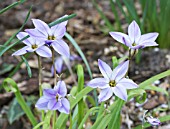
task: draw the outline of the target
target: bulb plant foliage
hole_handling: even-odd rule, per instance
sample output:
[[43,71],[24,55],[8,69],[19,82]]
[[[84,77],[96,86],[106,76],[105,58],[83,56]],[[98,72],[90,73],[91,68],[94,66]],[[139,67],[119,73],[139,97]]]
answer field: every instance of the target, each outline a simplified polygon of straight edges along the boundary
[[[68,20],[63,20],[63,21],[52,26],[47,25],[45,22],[38,19],[31,19],[35,27],[34,29],[26,29],[25,32],[19,32],[16,37],[20,40],[27,36],[27,38],[22,41],[26,46],[18,50],[11,55],[14,56],[18,56],[30,53],[36,54],[38,58],[37,60],[39,65],[39,89],[40,95],[38,100],[35,104],[35,108],[41,113],[38,117],[35,117],[31,111],[27,106],[18,88],[16,83],[9,78],[5,79],[3,84],[4,88],[9,90],[8,84],[12,85],[13,88],[11,89],[15,94],[19,103],[29,119],[34,129],[38,129],[42,128],[45,129],[49,128],[56,129],[62,129],[66,128],[66,122],[69,121],[69,128],[82,129],[86,124],[87,119],[93,114],[95,119],[94,119],[92,124],[91,129],[106,129],[104,128],[113,129],[120,129],[120,118],[122,106],[128,101],[132,98],[136,97],[142,99],[145,101],[146,97],[142,97],[146,95],[145,90],[147,86],[149,87],[151,82],[157,80],[169,75],[170,74],[169,70],[153,78],[152,81],[144,81],[144,87],[141,82],[141,84],[137,84],[132,80],[128,77],[128,72],[130,65],[131,60],[136,53],[130,53],[128,58],[121,59],[121,63],[115,56],[115,60],[113,60],[113,64],[119,64],[112,70],[108,64],[100,59],[98,59],[98,65],[99,69],[103,76],[92,79],[85,84],[84,81],[83,67],[79,64],[77,69],[78,75],[78,83],[71,89],[70,93],[66,93],[68,92],[66,83],[56,73],[61,73],[62,69],[63,61],[61,57],[60,60],[54,61],[55,57],[54,51],[55,52],[59,53],[62,57],[66,57],[67,59],[71,59],[69,47],[62,38],[66,33],[66,27]],[[158,36],[158,33],[150,33],[141,35],[141,32],[139,27],[135,21],[132,21],[128,28],[128,35],[118,32],[110,32],[110,35],[117,41],[125,45],[130,49],[136,50],[151,46],[156,46],[158,45],[155,41]],[[51,70],[54,77],[54,82],[52,88],[42,88],[42,66],[40,57],[51,58],[52,62],[52,66]],[[160,125],[159,119],[148,116],[146,122],[149,122],[152,126]],[[98,101],[99,102],[95,103],[95,96],[87,95],[96,88],[100,89],[98,97]],[[115,101],[110,105],[108,102],[111,97]],[[86,103],[86,98],[94,106],[89,107],[88,103]],[[67,15],[62,16],[59,20],[65,19],[69,16]],[[104,104],[107,104],[106,108],[105,109]]]

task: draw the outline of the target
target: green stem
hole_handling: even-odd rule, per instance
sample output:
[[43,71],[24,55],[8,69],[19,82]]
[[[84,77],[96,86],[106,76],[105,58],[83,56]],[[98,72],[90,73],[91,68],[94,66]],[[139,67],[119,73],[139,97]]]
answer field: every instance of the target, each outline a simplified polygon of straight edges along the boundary
[[69,115],[70,117],[70,125],[69,129],[72,129],[72,118],[71,111]]
[[[54,86],[56,86],[56,81],[57,77],[55,65],[55,57],[54,52],[55,52],[53,48],[51,46],[52,56],[52,62],[54,70]],[[56,129],[56,111],[54,111],[53,118],[53,129]]]
[[54,110],[53,119],[53,128],[51,129],[56,129],[55,125],[56,127],[56,110]]
[[[39,88],[39,96],[41,97],[43,93],[42,84],[42,66],[41,57],[37,54],[36,53],[38,60],[38,74]],[[44,120],[44,111],[41,111],[42,116],[42,120]]]
[[24,99],[21,94],[21,93],[18,88],[17,83],[16,85],[15,81],[10,78],[6,78],[3,82],[3,86],[9,93],[9,91],[13,91],[15,95],[18,102],[23,110],[26,114],[32,125],[35,126],[37,125],[37,121],[32,113],[30,109],[26,103]]
[[129,49],[129,57],[128,55],[129,63],[128,70],[126,74],[126,76],[128,76],[128,72],[130,69],[130,63],[133,57],[136,55],[137,51],[136,48],[132,54],[132,49]]
[[51,46],[52,56],[52,62],[54,70],[54,87],[56,85],[56,81],[57,77],[55,65],[55,57],[54,52],[55,52],[53,48]]
[[38,59],[38,74],[39,88],[39,94],[41,98],[42,94],[42,85],[41,87],[42,83],[42,75],[41,77],[42,73],[42,69],[41,58],[40,56],[36,54]]

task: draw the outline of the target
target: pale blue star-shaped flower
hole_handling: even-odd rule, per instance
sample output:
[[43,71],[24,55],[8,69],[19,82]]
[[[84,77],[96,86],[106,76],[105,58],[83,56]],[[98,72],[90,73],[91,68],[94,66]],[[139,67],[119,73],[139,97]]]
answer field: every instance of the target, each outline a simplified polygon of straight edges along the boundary
[[[46,57],[52,57],[52,53],[50,49],[46,46],[45,47],[45,42],[42,42],[32,37],[30,37],[26,39],[22,42],[26,45],[26,46],[19,50],[13,53],[12,56],[16,55],[17,56],[22,55],[28,52],[36,52],[39,56]],[[17,38],[20,40],[26,36],[27,36],[29,35],[25,32],[20,32],[17,34]]]
[[[69,46],[68,46],[66,42],[62,39],[65,34],[66,30],[66,27],[67,21],[61,23],[54,26],[50,27],[43,21],[38,19],[32,19],[33,23],[35,27],[34,29],[27,29],[25,30],[29,35],[34,37],[40,40],[45,41],[45,43],[52,47],[53,47],[53,49],[61,55],[68,57],[70,56]],[[60,18],[62,18],[66,16],[68,15],[66,15],[62,17]]]
[[147,117],[147,121],[153,126],[157,126],[161,125],[161,123],[159,119],[158,118],[154,118],[151,116],[149,117]]
[[140,29],[138,25],[134,20],[129,26],[128,29],[128,35],[120,32],[110,32],[110,35],[117,41],[127,46],[132,49],[138,49],[147,47],[152,46],[158,46],[158,45],[155,41],[158,36],[158,33],[154,32],[155,33],[149,33],[141,35],[141,33]]
[[113,94],[113,93],[118,97],[125,101],[127,101],[127,93],[126,89],[131,89],[136,88],[139,86],[131,80],[126,78],[125,77],[126,74],[128,70],[129,61],[127,61],[123,62],[116,67],[113,71],[111,70],[110,66],[101,60],[99,58],[98,63],[98,64],[100,71],[104,77],[105,78],[96,78],[88,82],[87,86],[89,86],[93,88],[99,88],[101,89],[100,93],[98,97],[99,102],[105,101],[109,99]]
[[64,113],[69,114],[70,109],[70,105],[69,101],[65,98],[67,93],[66,85],[64,81],[58,81],[56,87],[55,85],[54,89],[44,89],[43,92],[43,96],[40,98],[39,99],[36,104],[35,107],[39,109],[40,110],[58,110],[60,112]]

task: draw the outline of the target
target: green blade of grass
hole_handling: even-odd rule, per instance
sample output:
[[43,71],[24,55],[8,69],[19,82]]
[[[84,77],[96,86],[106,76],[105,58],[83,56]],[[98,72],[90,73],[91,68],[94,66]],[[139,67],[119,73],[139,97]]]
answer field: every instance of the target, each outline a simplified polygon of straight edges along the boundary
[[145,7],[143,4],[144,8],[142,16],[141,27],[142,34],[143,32],[144,34],[144,25],[147,14],[148,8],[148,2],[146,2]]
[[120,127],[120,121],[121,123],[120,116],[120,112],[124,103],[126,103],[124,101],[118,98],[117,102],[118,100],[118,104],[114,107],[114,109],[111,113],[111,119],[108,125],[108,129],[119,129]]
[[[84,74],[83,67],[80,65],[78,65],[77,68],[78,82],[78,92],[79,94],[80,90],[81,92],[84,87]],[[78,124],[79,126],[82,120],[83,120],[84,114],[84,103],[82,98],[78,103]],[[82,129],[81,127],[80,129]]]
[[138,17],[137,12],[134,6],[134,2],[131,0],[123,0],[124,3],[130,15],[132,21],[133,19],[140,25],[139,15]]
[[115,18],[118,28],[118,30],[122,32],[123,31],[121,25],[120,19],[118,15],[118,10],[117,12],[116,8],[115,4],[117,4],[112,1],[114,0],[110,0],[110,4],[112,11],[114,14]]
[[[66,31],[65,36],[72,44],[78,52],[85,64],[89,74],[91,80],[92,78],[92,73],[89,65],[86,58],[81,49],[73,38],[72,38]],[[95,90],[94,88],[93,94],[95,98],[96,106],[98,105],[97,96],[96,88]]]
[[15,95],[18,102],[23,110],[26,114],[32,125],[35,126],[37,125],[37,121],[34,116],[30,109],[26,103],[24,99],[21,94],[20,90],[19,90],[17,85],[15,81],[10,78],[6,78],[3,82],[3,84],[2,84],[4,88],[7,92],[13,91]]
[[159,21],[160,21],[159,29],[160,33],[159,38],[158,40],[161,48],[169,48],[170,46],[170,42],[169,35],[170,33],[169,28],[170,30],[169,23],[170,19],[169,15],[170,9],[170,1],[168,0],[162,0],[164,1],[160,1],[160,10],[161,8],[160,13],[160,17]]
[[71,36],[71,35],[66,32],[65,35],[65,36],[72,44],[76,49],[84,62],[87,68],[90,78],[92,79],[92,73],[89,65],[86,58],[81,49],[76,42]]
[[20,4],[21,4],[27,0],[21,0],[16,2],[15,2],[10,5],[6,7],[1,10],[0,9],[0,14],[1,14],[14,7]]
[[77,14],[72,14],[70,15],[69,15],[60,19],[58,19],[48,24],[49,26],[50,27],[51,27],[62,22],[66,21],[75,17],[76,15]]
[[146,86],[151,84],[155,81],[170,75],[170,70],[166,70],[168,71],[163,72],[148,79],[141,83],[140,83],[139,87],[141,88],[145,88]]
[[97,112],[98,112],[99,108],[100,107],[94,107],[90,109],[89,109],[81,122],[78,128],[78,129],[82,129],[83,127],[83,126],[88,118],[90,114],[90,113],[94,113],[93,114]]
[[127,23],[130,23],[130,19],[129,18],[123,9],[123,7],[121,3],[120,4],[120,0],[116,0],[116,2],[118,6],[125,18]]
[[[15,38],[19,31],[20,32],[21,31],[27,22],[31,12],[32,8],[32,6],[31,6],[24,21],[24,22],[17,32],[12,35],[4,44],[3,47],[4,45],[5,49],[0,49],[0,55],[1,57],[4,53],[5,52],[9,49],[17,44],[18,43],[12,44],[11,45],[7,47],[8,44]],[[23,41],[23,40],[22,39],[22,41]]]
[[114,29],[112,25],[108,19],[103,12],[99,7],[95,0],[92,0],[92,2],[95,7],[104,21],[105,21],[105,23],[108,27],[110,31],[114,31]]

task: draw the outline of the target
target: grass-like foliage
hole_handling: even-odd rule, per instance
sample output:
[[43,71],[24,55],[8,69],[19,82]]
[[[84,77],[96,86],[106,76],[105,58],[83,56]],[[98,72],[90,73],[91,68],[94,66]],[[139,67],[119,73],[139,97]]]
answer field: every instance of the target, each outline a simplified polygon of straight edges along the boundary
[[[157,0],[159,1],[153,0],[136,0],[138,1],[130,0],[121,0],[123,1],[117,0],[110,0],[110,7],[112,11],[115,18],[115,20],[113,24],[105,15],[101,8],[99,8],[99,6],[96,0],[93,0],[93,5],[95,6],[101,17],[105,22],[105,24],[108,28],[109,31],[117,30],[119,31],[123,31],[121,24],[122,24],[121,20],[119,16],[120,15],[124,16],[124,20],[128,23],[129,23],[133,20],[135,20],[139,25],[142,31],[142,33],[150,32],[154,31],[159,33],[158,43],[160,48],[170,48],[170,37],[169,39],[170,29],[169,25],[170,19],[169,15],[170,7],[170,1],[168,0]],[[136,4],[140,5],[140,9],[142,10],[142,13],[140,14],[137,13],[138,10],[136,6],[135,7]],[[124,8],[125,6],[126,10]],[[121,13],[121,14],[119,13],[120,11]]]
[[[25,113],[29,121],[34,129],[67,129],[65,128],[74,129],[83,129],[84,124],[86,127],[86,122],[90,120],[92,122],[91,129],[121,129],[121,111],[123,106],[130,100],[135,98],[136,102],[141,104],[145,102],[147,97],[147,93],[146,90],[151,90],[163,93],[169,98],[169,95],[167,91],[152,84],[157,80],[161,79],[170,75],[170,70],[168,70],[152,77],[138,84],[129,78],[128,74],[130,66],[130,63],[138,51],[146,47],[155,46],[159,45],[155,41],[158,37],[158,33],[150,33],[143,35],[141,33],[156,31],[160,33],[160,35],[167,36],[168,31],[167,26],[167,11],[170,7],[170,2],[166,0],[159,2],[160,12],[157,12],[157,4],[152,0],[148,1],[144,0],[139,1],[143,10],[142,21],[136,11],[135,6],[132,0],[122,0],[123,4],[118,0],[114,2],[110,0],[111,8],[116,18],[114,26],[112,25],[98,6],[98,4],[93,0],[93,3],[105,21],[106,25],[109,27],[110,31],[122,31],[121,20],[117,12],[119,8],[126,20],[130,24],[128,28],[128,35],[120,32],[110,32],[110,34],[114,39],[128,47],[130,54],[119,59],[114,56],[112,57],[113,69],[105,62],[98,58],[98,66],[103,77],[98,77],[93,79],[91,69],[84,53],[70,34],[66,32],[66,23],[76,16],[76,14],[66,15],[48,24],[39,19],[32,19],[35,28],[24,30],[27,32],[20,32],[26,24],[31,12],[31,7],[21,28],[2,45],[0,49],[0,56],[9,51],[15,52],[11,56],[21,56],[22,61],[18,63],[16,67],[4,81],[2,85],[6,92],[13,92],[19,105],[20,105],[23,112],[17,116],[12,116],[10,120],[11,123],[17,118]],[[34,103],[35,109],[31,108],[22,95],[16,82],[11,77],[19,70],[22,63],[26,64],[27,71],[30,78],[32,77],[32,72],[27,59],[33,54],[37,55],[38,69],[38,77],[37,77],[39,88],[39,97],[38,102]],[[55,51],[68,60],[70,59],[70,51],[69,46],[62,38],[65,36],[78,52],[86,67],[81,64],[76,65],[77,77],[77,82],[75,78],[75,84],[70,91],[67,91],[67,84],[62,80],[62,76],[57,74],[55,58]],[[52,66],[54,77],[54,82],[52,86],[50,85],[45,89],[42,83],[42,64],[41,57],[46,58],[50,58],[52,61]],[[158,118],[154,118],[145,111],[141,124],[134,129],[137,129],[152,126],[158,126],[162,122],[170,120],[170,116],[169,115]],[[0,11],[2,13],[19,4],[21,1],[15,3]],[[85,70],[86,68],[90,77],[90,81],[85,85]],[[20,43],[24,43],[24,47],[18,50],[14,50],[14,46]],[[161,23],[159,18],[156,13],[160,13],[160,17],[165,20],[163,27],[159,27]],[[161,45],[161,42],[163,42],[164,38],[160,36],[159,39],[159,44],[162,47],[168,47],[168,45]],[[73,74],[68,62],[66,63],[71,74]],[[126,13],[123,9],[123,5],[125,5],[128,11]],[[13,43],[12,43],[15,36],[19,39]],[[109,103],[110,98],[114,99],[113,103]],[[100,89],[98,97],[96,89]],[[35,110],[39,112],[35,116]],[[93,91],[93,95],[89,93]],[[69,128],[67,124],[69,120]],[[17,104],[15,100],[15,107]]]

